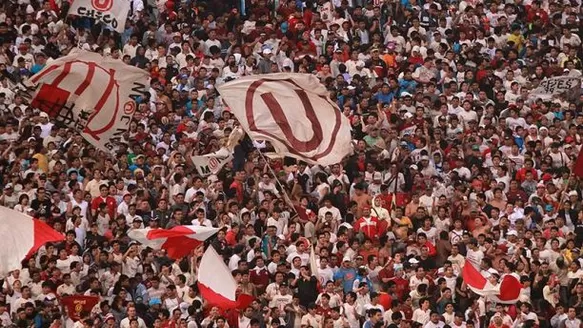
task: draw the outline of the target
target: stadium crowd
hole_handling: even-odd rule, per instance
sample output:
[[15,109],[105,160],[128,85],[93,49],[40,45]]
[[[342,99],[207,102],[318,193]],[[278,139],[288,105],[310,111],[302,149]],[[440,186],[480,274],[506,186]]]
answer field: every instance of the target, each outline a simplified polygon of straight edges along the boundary
[[[582,195],[578,177],[571,173],[583,139],[583,118],[580,92],[535,97],[530,94],[541,82],[554,76],[582,77],[581,2],[576,0],[450,0],[290,0],[210,1],[133,0],[124,34],[120,34],[91,19],[67,16],[68,1],[7,0],[0,3],[0,186],[0,204],[44,221],[66,236],[66,242],[46,245],[2,280],[0,295],[0,327],[160,327],[435,328],[583,328]],[[266,158],[272,147],[267,141],[243,139],[234,150],[234,159],[217,174],[196,171],[189,157],[218,151],[238,123],[214,87],[240,77],[278,72],[315,74],[353,127],[354,153],[335,166],[310,165],[290,158]],[[40,71],[46,63],[79,47],[148,71],[151,77],[148,95],[138,99],[138,110],[122,140],[110,154],[96,150],[75,130],[51,121],[48,115],[30,106],[12,86]],[[207,307],[196,285],[197,262],[204,251],[200,248],[184,259],[173,261],[161,250],[151,250],[129,240],[127,232],[142,228],[171,228],[178,225],[202,225],[222,228],[207,244],[221,254],[243,292],[257,297],[246,310]],[[478,266],[493,286],[505,275],[515,274],[523,285],[519,300],[507,305],[473,294],[460,275],[466,261]],[[60,300],[67,295],[99,296],[100,302],[74,322]],[[311,248],[316,255],[316,264],[310,262]]]

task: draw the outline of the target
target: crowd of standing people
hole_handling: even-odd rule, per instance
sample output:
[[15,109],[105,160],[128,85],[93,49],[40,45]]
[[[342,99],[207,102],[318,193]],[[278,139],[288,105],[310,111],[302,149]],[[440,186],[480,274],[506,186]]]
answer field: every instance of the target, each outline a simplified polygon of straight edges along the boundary
[[[67,0],[5,0],[0,5],[0,204],[46,222],[65,236],[65,242],[45,245],[2,280],[0,295],[0,327],[243,328],[275,327],[304,328],[528,328],[532,327],[579,328],[583,317],[583,217],[580,179],[572,173],[583,139],[583,117],[580,93],[531,97],[531,92],[543,81],[558,76],[582,78],[581,1],[551,0],[262,0],[218,1],[133,0],[124,33],[118,34],[97,21],[68,15]],[[313,165],[293,158],[265,156],[274,149],[266,140],[242,139],[233,152],[234,158],[219,173],[197,172],[189,157],[219,151],[238,122],[215,87],[241,77],[281,72],[315,74],[352,125],[353,154],[332,166]],[[50,61],[68,54],[74,48],[95,52],[150,72],[149,93],[140,99],[129,129],[112,152],[105,153],[88,144],[77,130],[56,123],[45,113],[33,107],[11,86],[39,72]],[[255,301],[246,309],[221,309],[202,300],[196,282],[202,247],[183,259],[171,260],[164,251],[144,247],[127,237],[132,229],[168,229],[180,225],[214,226],[222,229],[205,244],[217,250],[239,284],[239,292],[254,295]],[[505,275],[517,275],[523,287],[518,301],[505,305],[473,293],[460,276],[464,265],[476,265],[493,286]],[[60,300],[67,295],[97,296],[100,302],[74,322]]]

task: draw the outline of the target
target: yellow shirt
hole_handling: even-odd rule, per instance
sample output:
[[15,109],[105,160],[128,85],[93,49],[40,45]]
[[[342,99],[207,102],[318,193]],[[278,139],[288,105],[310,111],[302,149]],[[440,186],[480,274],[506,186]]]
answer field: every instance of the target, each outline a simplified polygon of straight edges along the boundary
[[49,173],[48,157],[45,155],[41,153],[36,153],[36,154],[32,156],[34,158],[38,160],[38,164],[39,168],[40,169],[45,173]]
[[521,34],[515,35],[517,34],[510,34],[507,39],[507,42],[513,42],[517,50],[519,51],[522,49],[524,42],[525,41],[523,36]]

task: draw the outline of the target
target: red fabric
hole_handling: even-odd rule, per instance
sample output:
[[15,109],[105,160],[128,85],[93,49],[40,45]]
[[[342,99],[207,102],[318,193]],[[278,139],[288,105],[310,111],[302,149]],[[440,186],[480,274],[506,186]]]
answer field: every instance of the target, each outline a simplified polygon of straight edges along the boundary
[[583,177],[583,147],[581,147],[581,149],[576,160],[573,170],[573,173],[578,177]]
[[[503,277],[499,287],[499,294],[491,297],[498,299],[501,302],[513,302],[518,299],[522,286],[517,278],[510,274],[508,274]],[[462,273],[464,282],[469,286],[477,290],[481,290],[485,288],[488,283],[487,279],[470,263],[466,262],[466,265],[464,265]]]
[[518,299],[522,286],[519,280],[515,276],[509,275],[505,275],[501,282],[500,289],[500,293],[497,297],[502,301],[508,301]]
[[229,246],[235,246],[237,242],[237,235],[233,230],[229,230],[226,235],[225,238],[226,241]]
[[428,249],[428,256],[432,257],[437,255],[437,251],[436,248],[431,242],[427,241],[426,241],[425,245]]
[[484,288],[487,282],[486,278],[470,263],[466,263],[463,268],[462,272],[463,280],[467,285],[480,290]]
[[202,297],[206,302],[208,306],[215,306],[223,310],[235,308],[240,309],[244,309],[250,305],[255,298],[251,295],[245,294],[240,294],[235,301],[230,300],[227,298],[217,293],[203,284],[199,282],[197,284]]
[[390,309],[391,307],[392,302],[392,298],[389,294],[384,292],[380,292],[379,295],[379,300],[378,298],[379,304],[381,304],[382,305],[384,309]]
[[267,269],[265,268],[258,270],[256,269],[250,270],[250,281],[255,285],[261,286],[261,290],[265,289],[269,283],[269,273]]
[[69,317],[70,317],[75,321],[79,321],[81,312],[91,312],[94,306],[99,302],[99,298],[95,296],[90,296],[75,295],[61,298],[61,303],[67,308]]
[[175,259],[179,259],[188,255],[194,249],[201,245],[204,242],[190,237],[195,232],[186,226],[178,226],[168,230],[162,229],[157,229],[149,231],[147,235],[148,239],[166,238],[166,240],[161,246],[161,248],[166,250],[169,257]]
[[354,228],[357,233],[362,231],[367,237],[373,240],[377,240],[379,236],[379,222],[378,218],[374,217],[370,218],[369,222],[366,222],[365,217],[360,217],[362,218],[358,219],[356,223]]
[[91,209],[94,210],[98,210],[101,203],[105,203],[107,208],[108,213],[110,217],[112,219],[117,217],[116,213],[117,207],[117,202],[114,197],[108,196],[104,198],[100,196],[96,198],[91,202]]
[[27,258],[34,254],[40,247],[49,242],[59,242],[65,240],[64,235],[55,230],[51,227],[45,223],[39,220],[35,219],[33,220],[34,238],[34,243],[32,247],[26,257]]

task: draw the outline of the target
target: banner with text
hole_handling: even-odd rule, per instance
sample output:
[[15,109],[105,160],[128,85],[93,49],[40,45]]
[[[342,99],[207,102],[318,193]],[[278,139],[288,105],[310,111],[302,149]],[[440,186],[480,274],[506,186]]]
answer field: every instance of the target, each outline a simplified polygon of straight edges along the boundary
[[71,5],[68,14],[84,17],[92,18],[105,24],[120,33],[124,32],[126,20],[130,9],[130,0],[75,0]]
[[225,148],[222,148],[216,152],[199,156],[191,156],[191,159],[196,169],[201,176],[208,176],[212,174],[217,174],[223,167],[227,163],[233,160],[233,157],[231,152]]
[[48,64],[39,72],[23,83],[19,85],[19,93],[31,107],[37,108],[46,113],[52,121],[76,130],[90,143],[100,150],[109,151],[115,149],[125,133],[129,130],[129,126],[136,108],[136,99],[144,96],[147,92],[148,72],[125,64],[121,61],[103,57],[99,54],[74,49],[69,55],[53,61]]
[[537,88],[533,90],[530,94],[531,97],[541,98],[545,100],[550,99],[554,96],[559,95],[563,95],[566,99],[573,100],[578,99],[581,93],[581,78],[577,77],[563,76],[559,76],[557,77],[552,77],[548,79],[541,81]]

